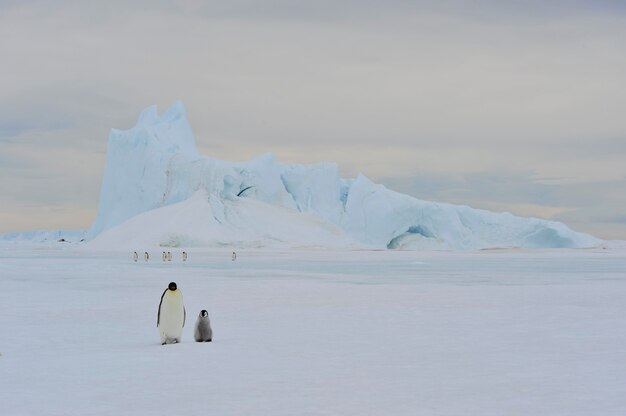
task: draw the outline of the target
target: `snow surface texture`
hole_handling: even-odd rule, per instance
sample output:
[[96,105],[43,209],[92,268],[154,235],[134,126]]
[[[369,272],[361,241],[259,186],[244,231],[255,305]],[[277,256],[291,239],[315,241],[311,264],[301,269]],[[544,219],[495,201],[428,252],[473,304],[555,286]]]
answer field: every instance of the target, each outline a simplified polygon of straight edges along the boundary
[[128,131],[111,130],[97,219],[87,236],[91,238],[102,235],[96,242],[99,246],[116,245],[131,235],[136,246],[219,246],[227,244],[241,246],[288,246],[357,247],[403,249],[475,249],[499,247],[589,247],[601,245],[601,240],[571,230],[561,223],[532,218],[524,218],[447,204],[423,201],[390,190],[369,180],[363,175],[347,180],[340,178],[337,164],[289,165],[276,163],[272,154],[266,154],[248,162],[240,163],[222,161],[199,155],[182,103],[177,102],[160,116],[154,105],[143,111],[136,125]]
[[[130,250],[122,255],[57,244],[55,248],[24,250],[18,245],[9,245],[0,252],[0,283],[4,293],[0,318],[0,412],[3,416],[144,415],[307,415],[570,416],[583,415],[622,416],[626,414],[626,250],[616,250],[415,251],[241,250],[233,263],[230,249],[191,249],[184,264],[177,249],[171,262],[162,263],[159,250],[152,252],[154,261],[133,263]],[[188,319],[180,344],[161,346],[155,318],[162,291],[174,279],[184,296]],[[212,343],[196,343],[193,338],[193,318],[202,308],[209,311],[215,336]]]

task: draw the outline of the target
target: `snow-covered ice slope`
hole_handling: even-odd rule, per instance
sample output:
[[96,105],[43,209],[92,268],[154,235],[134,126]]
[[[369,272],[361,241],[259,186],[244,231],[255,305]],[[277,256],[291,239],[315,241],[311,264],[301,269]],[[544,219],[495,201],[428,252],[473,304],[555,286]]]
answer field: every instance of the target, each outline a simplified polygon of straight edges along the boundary
[[249,198],[221,199],[202,190],[198,190],[193,196],[184,201],[146,212],[133,217],[120,226],[105,231],[89,244],[90,248],[121,248],[143,250],[153,247],[216,247],[229,246],[243,248],[262,247],[285,248],[289,247],[344,248],[363,248],[363,246],[350,238],[337,227],[310,213],[301,213],[295,210],[269,204]]
[[[274,239],[266,231],[270,229],[281,236],[279,240],[287,245],[291,237],[298,246],[308,236],[286,230],[292,225],[281,220],[286,210],[310,214],[301,218],[301,222],[311,221],[307,235],[318,237],[331,227],[340,229],[345,235],[339,241],[355,241],[372,248],[420,249],[427,248],[450,249],[472,249],[498,247],[588,247],[600,245],[601,240],[573,231],[561,223],[532,218],[523,218],[504,213],[500,214],[462,206],[424,201],[395,192],[373,183],[363,175],[347,180],[340,178],[337,164],[291,165],[277,163],[272,154],[266,154],[248,162],[239,163],[222,161],[198,154],[193,136],[182,103],[178,102],[160,116],[154,106],[144,110],[135,126],[127,131],[112,130],[110,137],[97,219],[88,235],[92,238],[116,226],[133,228],[116,234],[142,233],[156,236],[149,243],[159,244],[165,234],[179,233],[178,240],[213,246],[225,242],[249,245]],[[184,213],[176,209],[188,210],[188,205],[173,205],[188,199],[201,190],[212,208]],[[219,233],[211,234],[208,228],[199,227],[189,236],[185,230],[172,228],[182,214],[188,224],[207,224],[214,221],[221,224]],[[139,214],[172,205],[172,209],[122,225],[126,221]],[[271,211],[268,206],[281,214],[264,216],[258,213]],[[238,223],[228,214],[236,207]],[[258,200],[259,204],[241,203],[243,199]],[[319,238],[310,245],[324,245],[324,238]],[[136,228],[138,223],[144,224],[144,229]],[[147,218],[160,219],[151,223]],[[225,235],[230,230],[234,235]]]
[[[617,250],[501,250],[440,252],[307,250],[239,250],[236,262],[231,261],[230,249],[191,249],[187,263],[180,260],[180,250],[172,250],[174,261],[133,262],[130,250],[122,255],[58,245],[53,249],[22,250],[16,245],[0,250],[0,282],[4,294],[0,319],[0,414],[6,416],[264,415],[525,416],[622,416],[626,414],[626,252]],[[181,344],[161,346],[155,318],[163,288],[174,279],[183,294],[188,315]],[[215,336],[211,344],[193,341],[193,321],[201,308],[209,311]]]

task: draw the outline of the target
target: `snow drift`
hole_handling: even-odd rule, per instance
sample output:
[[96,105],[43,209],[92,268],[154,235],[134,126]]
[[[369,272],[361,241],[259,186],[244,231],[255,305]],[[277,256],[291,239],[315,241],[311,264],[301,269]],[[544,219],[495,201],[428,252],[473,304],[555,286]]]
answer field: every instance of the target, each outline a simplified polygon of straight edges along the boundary
[[353,179],[341,179],[337,164],[291,165],[278,163],[272,154],[266,154],[248,162],[240,163],[223,161],[198,154],[193,134],[181,102],[177,102],[160,116],[155,105],[143,111],[134,127],[125,131],[111,130],[97,219],[87,235],[97,245],[119,244],[124,241],[135,244],[214,246],[228,245],[243,246],[281,245],[407,249],[476,249],[500,247],[520,247],[535,248],[566,247],[571,248],[597,246],[602,240],[573,231],[562,223],[533,218],[517,217],[507,213],[495,213],[463,206],[424,201],[389,190],[361,175]]
[[131,249],[139,247],[146,249],[154,247],[225,247],[258,248],[262,247],[283,248],[297,247],[304,248],[357,248],[362,247],[347,236],[337,227],[310,213],[301,213],[295,210],[268,204],[249,198],[241,198],[237,200],[221,200],[200,190],[187,200],[158,209],[152,210],[133,217],[122,225],[103,232],[89,245],[93,248],[124,248]]

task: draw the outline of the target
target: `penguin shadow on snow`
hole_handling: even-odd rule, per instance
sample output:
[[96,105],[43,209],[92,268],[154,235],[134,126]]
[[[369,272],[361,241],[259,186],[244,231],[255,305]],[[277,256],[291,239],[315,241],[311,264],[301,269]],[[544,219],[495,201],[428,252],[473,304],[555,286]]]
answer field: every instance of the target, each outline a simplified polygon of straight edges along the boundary
[[[159,331],[161,341],[161,345],[180,343],[181,341],[183,328],[186,320],[186,313],[182,293],[175,282],[170,282],[168,286],[163,293],[160,301],[157,316],[157,327]],[[194,339],[198,342],[212,342],[213,335],[207,310],[201,310],[195,323],[194,332]]]

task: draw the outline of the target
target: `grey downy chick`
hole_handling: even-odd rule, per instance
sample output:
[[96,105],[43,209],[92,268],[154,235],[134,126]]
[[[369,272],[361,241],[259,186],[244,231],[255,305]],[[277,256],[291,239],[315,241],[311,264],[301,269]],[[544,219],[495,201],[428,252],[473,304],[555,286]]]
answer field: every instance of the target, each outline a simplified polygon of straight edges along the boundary
[[208,314],[207,310],[202,310],[199,315],[197,319],[195,324],[194,337],[197,342],[212,342],[212,331]]

